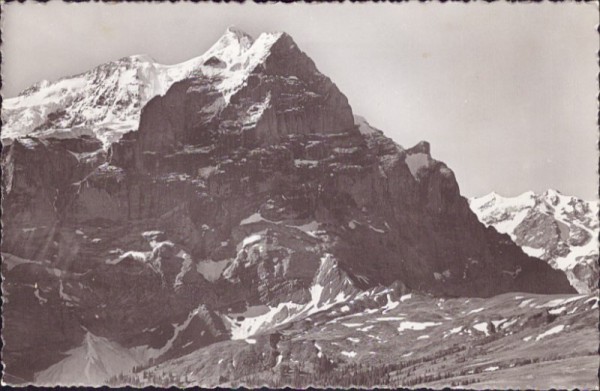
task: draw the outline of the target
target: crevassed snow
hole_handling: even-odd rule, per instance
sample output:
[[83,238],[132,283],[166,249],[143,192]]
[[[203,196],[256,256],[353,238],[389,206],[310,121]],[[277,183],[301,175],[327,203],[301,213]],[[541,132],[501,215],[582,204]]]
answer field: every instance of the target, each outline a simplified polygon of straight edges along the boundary
[[598,237],[598,233],[594,233],[591,240],[588,241],[585,245],[581,246],[570,246],[570,252],[564,256],[558,257],[554,260],[554,265],[561,270],[570,270],[577,266],[579,257],[583,259],[590,256],[598,253],[598,242],[596,238]]

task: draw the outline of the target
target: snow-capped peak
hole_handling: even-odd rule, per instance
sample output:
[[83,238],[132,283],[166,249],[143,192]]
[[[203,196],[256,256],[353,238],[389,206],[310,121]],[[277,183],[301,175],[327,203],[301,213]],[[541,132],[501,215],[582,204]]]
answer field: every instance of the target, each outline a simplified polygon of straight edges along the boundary
[[254,39],[249,35],[233,27],[229,27],[225,32],[202,57],[207,60],[213,57],[215,57],[229,65],[231,65],[235,60],[240,58],[254,43]]
[[591,202],[563,194],[556,190],[551,189],[539,194],[529,191],[514,197],[503,197],[495,193],[469,199],[470,207],[483,224],[494,227],[498,232],[508,234],[527,254],[546,260],[552,267],[565,271],[572,285],[580,292],[587,292],[597,286],[597,268],[599,223],[598,218],[599,202]]
[[231,26],[204,54],[179,64],[165,65],[157,63],[147,54],[134,55],[100,65],[87,72],[53,81],[43,81],[35,84],[14,98],[5,99],[3,103],[2,116],[3,123],[2,136],[3,143],[10,143],[12,139],[26,136],[67,138],[84,134],[92,135],[103,141],[105,147],[118,140],[124,133],[138,129],[141,108],[154,96],[163,95],[174,82],[196,75],[218,78],[222,80],[217,87],[227,103],[229,98],[243,83],[256,66],[265,60],[274,44],[284,33],[263,33],[255,41],[251,36]]
[[226,31],[224,35],[234,35],[239,41],[248,40],[250,41],[250,45],[254,40],[253,37],[245,32],[237,28],[236,26],[232,25],[227,28]]

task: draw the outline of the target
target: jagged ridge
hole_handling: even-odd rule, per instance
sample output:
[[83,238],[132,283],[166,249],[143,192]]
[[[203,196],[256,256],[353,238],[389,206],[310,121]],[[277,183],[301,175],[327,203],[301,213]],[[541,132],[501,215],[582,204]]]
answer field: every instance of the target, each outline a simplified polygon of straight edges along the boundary
[[527,192],[515,197],[503,197],[495,193],[491,193],[485,196],[470,199],[470,206],[484,225],[495,227],[499,232],[508,234],[528,254],[545,260],[554,268],[565,272],[573,286],[581,293],[588,293],[598,289],[598,238],[599,234],[598,203],[585,201],[577,198],[564,195],[555,190],[549,190],[541,194]]

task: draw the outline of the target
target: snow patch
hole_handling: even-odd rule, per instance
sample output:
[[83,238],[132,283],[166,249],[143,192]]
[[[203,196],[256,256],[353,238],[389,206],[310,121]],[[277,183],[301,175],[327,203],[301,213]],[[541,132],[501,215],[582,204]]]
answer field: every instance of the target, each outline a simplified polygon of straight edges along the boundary
[[486,336],[490,335],[489,334],[488,330],[488,326],[487,322],[479,322],[481,323],[474,324],[473,327],[475,329],[478,331],[485,333]]
[[402,321],[399,326],[398,329],[399,332],[403,332],[405,330],[424,330],[427,328],[437,326],[443,324],[439,322],[420,322],[406,321]]
[[468,312],[467,315],[478,313],[484,310],[483,306],[482,308],[475,309]]
[[261,240],[262,238],[262,236],[257,234],[253,234],[243,239],[242,244],[242,248],[244,248]]
[[537,336],[535,340],[538,341],[548,336],[559,333],[563,331],[565,327],[565,325],[558,325],[554,327]]
[[244,219],[240,222],[240,225],[246,225],[258,222],[264,221],[264,220],[260,213],[255,213]]

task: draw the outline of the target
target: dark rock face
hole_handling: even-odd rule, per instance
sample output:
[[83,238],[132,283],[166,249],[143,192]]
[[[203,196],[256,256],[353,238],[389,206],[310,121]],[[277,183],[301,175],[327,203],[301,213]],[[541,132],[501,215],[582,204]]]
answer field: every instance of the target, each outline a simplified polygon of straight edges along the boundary
[[[213,146],[222,153],[226,153],[237,147],[251,148],[276,144],[289,135],[312,134],[332,134],[346,132],[356,132],[351,109],[346,98],[329,78],[319,73],[311,59],[299,50],[291,38],[284,34],[272,46],[264,61],[250,72],[245,83],[229,97],[219,90],[222,80],[202,75],[175,83],[164,96],[154,98],[143,108],[135,149],[143,167],[153,167],[155,153],[162,154],[179,150],[182,145]],[[116,154],[112,164],[125,167],[128,162],[120,161]]]
[[[374,286],[387,285],[447,296],[488,296],[507,291],[548,293],[573,292],[564,274],[525,254],[505,236],[483,226],[469,208],[449,167],[431,157],[428,142],[405,150],[372,128],[368,135],[360,130],[365,124],[355,124],[346,98],[287,35],[282,34],[236,92],[228,96],[217,88],[220,81],[203,74],[175,83],[164,96],[153,99],[144,107],[138,132],[129,133],[105,155],[98,142],[88,139],[17,142],[3,151],[3,255],[9,262],[3,265],[5,304],[5,361],[8,373],[27,379],[61,359],[61,354],[82,340],[85,330],[129,348],[139,346],[157,349],[169,346],[157,359],[170,357],[230,337],[224,314],[242,313],[253,305],[275,307],[283,303],[317,306]],[[250,348],[236,359],[250,360],[254,351]],[[204,335],[190,346],[188,333]]]

